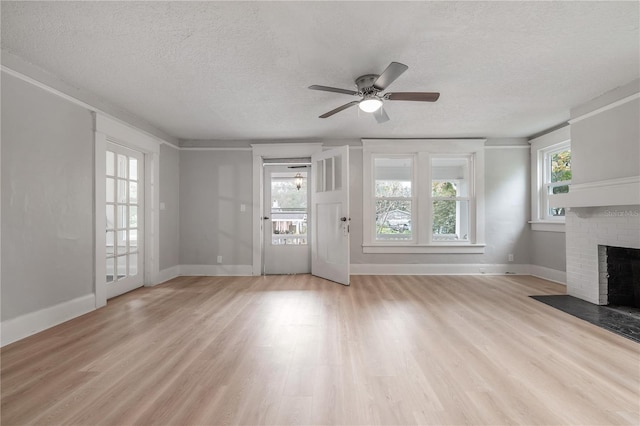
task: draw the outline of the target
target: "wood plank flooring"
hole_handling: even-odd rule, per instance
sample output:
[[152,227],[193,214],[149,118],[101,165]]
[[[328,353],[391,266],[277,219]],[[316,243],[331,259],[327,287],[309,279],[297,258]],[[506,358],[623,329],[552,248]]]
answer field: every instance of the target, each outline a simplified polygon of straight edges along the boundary
[[43,424],[106,425],[150,424],[165,425],[216,424],[425,424],[451,425],[470,424],[557,424],[596,425],[640,424],[640,345],[531,299],[528,295],[561,294],[565,287],[535,278],[522,276],[353,276],[350,288],[307,275],[255,277],[182,277],[156,287],[140,289],[112,300],[103,308],[1,349],[1,425]]

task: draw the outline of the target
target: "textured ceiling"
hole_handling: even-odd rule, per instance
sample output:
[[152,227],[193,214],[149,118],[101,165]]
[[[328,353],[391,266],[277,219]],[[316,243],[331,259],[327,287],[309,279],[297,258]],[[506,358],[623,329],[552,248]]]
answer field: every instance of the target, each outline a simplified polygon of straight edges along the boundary
[[[639,2],[155,2],[2,2],[2,49],[119,108],[129,111],[178,139],[267,139],[385,137],[519,137],[533,134],[567,120],[570,108],[639,77]],[[391,61],[406,63],[410,69],[388,88],[393,91],[440,91],[438,103],[388,102],[384,105],[392,121],[380,125],[355,107],[324,120],[317,116],[356,98],[345,95],[307,90],[308,85],[317,84],[351,89],[358,75],[382,72]]]

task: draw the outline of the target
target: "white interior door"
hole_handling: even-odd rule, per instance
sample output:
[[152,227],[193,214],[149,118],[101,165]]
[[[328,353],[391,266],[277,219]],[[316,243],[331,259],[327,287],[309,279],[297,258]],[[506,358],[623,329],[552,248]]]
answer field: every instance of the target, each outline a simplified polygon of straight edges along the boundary
[[263,270],[265,274],[298,274],[311,272],[309,240],[308,235],[308,207],[309,203],[308,184],[309,180],[308,167],[301,165],[264,165],[264,210],[263,223],[264,235]]
[[137,151],[114,144],[108,142],[106,153],[106,272],[107,298],[111,298],[143,286],[144,272],[143,267],[144,193],[144,155]]
[[349,225],[350,220],[349,205],[349,150],[348,145],[316,153],[312,157],[312,171],[314,175],[314,180],[311,198],[311,242],[312,274],[330,280],[349,286],[350,278]]

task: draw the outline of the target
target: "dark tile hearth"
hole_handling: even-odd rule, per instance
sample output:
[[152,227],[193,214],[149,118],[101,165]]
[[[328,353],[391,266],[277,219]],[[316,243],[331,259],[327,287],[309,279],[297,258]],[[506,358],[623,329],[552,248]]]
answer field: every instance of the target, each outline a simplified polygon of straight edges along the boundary
[[529,296],[534,299],[574,316],[634,341],[640,343],[640,309],[636,309],[627,307],[620,307],[596,305],[569,295],[546,295],[542,296]]

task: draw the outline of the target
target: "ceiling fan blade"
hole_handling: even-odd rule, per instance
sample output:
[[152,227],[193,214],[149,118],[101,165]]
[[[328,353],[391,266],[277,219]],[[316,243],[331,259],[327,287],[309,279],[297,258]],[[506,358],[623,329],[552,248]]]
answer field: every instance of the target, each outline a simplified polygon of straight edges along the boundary
[[388,115],[383,107],[382,106],[379,110],[373,113],[378,124],[381,124],[388,121],[390,119]]
[[387,93],[384,98],[390,100],[411,101],[434,102],[438,100],[440,93],[436,92],[397,92],[393,93]]
[[355,105],[359,104],[360,101],[353,101],[339,107],[324,114],[319,116],[319,118],[326,118],[331,116],[337,113]]
[[389,85],[408,69],[408,66],[397,62],[392,62],[385,70],[376,80],[372,86],[379,91],[385,90]]
[[313,86],[309,86],[309,89],[315,90],[332,92],[350,95],[355,95],[359,94],[356,91],[350,90],[331,87],[318,85],[311,85]]

